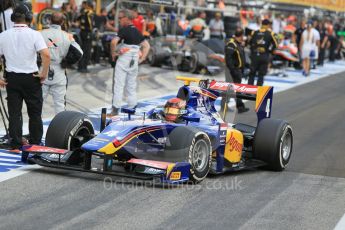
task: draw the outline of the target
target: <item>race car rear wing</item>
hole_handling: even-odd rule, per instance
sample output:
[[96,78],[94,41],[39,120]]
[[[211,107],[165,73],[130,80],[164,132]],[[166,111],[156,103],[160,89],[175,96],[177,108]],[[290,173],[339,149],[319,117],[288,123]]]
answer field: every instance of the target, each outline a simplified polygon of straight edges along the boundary
[[271,114],[272,103],[273,93],[273,86],[256,86],[244,84],[232,83],[212,80],[208,85],[208,89],[213,90],[219,92],[221,96],[223,96],[248,100],[255,101],[255,109],[258,118],[258,122],[265,118],[270,118]]

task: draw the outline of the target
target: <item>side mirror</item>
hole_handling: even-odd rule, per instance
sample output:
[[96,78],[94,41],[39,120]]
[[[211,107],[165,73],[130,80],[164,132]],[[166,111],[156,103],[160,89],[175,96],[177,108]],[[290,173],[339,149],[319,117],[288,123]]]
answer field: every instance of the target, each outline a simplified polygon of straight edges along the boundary
[[135,114],[136,110],[135,109],[127,108],[121,108],[121,112],[124,113],[131,115]]
[[183,119],[188,122],[200,122],[200,117],[185,116],[182,116],[182,120]]
[[128,120],[131,120],[131,115],[134,115],[136,111],[135,108],[131,109],[132,108],[121,108],[121,112],[124,113],[128,114]]

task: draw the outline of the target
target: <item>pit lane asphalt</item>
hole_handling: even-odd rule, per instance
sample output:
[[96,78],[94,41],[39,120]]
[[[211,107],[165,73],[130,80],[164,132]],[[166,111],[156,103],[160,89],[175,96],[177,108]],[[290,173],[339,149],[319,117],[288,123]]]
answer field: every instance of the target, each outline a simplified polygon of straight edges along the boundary
[[[204,182],[196,186],[186,185],[177,188],[163,189],[158,186],[144,185],[134,186],[133,181],[114,177],[112,183],[100,176],[47,169],[39,169],[4,182],[0,183],[0,229],[151,229],[333,229],[345,211],[345,158],[343,144],[345,125],[344,119],[345,109],[345,73],[336,75],[306,84],[274,95],[272,117],[289,120],[294,129],[294,151],[290,163],[284,172],[279,173],[257,170],[252,170],[207,178]],[[255,124],[255,118],[253,112],[234,117],[236,121]]]

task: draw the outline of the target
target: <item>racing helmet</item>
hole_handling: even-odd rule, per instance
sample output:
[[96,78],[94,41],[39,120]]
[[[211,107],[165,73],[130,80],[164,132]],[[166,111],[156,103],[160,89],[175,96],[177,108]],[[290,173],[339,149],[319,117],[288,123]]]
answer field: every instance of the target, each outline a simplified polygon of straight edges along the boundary
[[186,113],[186,109],[185,111],[186,105],[186,101],[183,100],[179,98],[172,98],[167,101],[164,107],[164,110],[165,120],[171,122],[176,122],[182,115]]

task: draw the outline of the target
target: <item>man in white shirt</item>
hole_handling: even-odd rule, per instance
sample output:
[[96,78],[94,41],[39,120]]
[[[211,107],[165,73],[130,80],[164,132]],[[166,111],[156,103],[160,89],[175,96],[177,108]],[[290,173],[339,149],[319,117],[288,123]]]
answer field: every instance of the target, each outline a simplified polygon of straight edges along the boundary
[[223,20],[221,18],[221,13],[217,12],[215,15],[215,18],[210,20],[209,27],[211,34],[211,38],[214,38],[223,39],[224,25]]
[[12,22],[10,18],[12,13],[13,13],[13,1],[9,0],[2,0],[0,4],[0,17],[1,31],[4,31],[13,27],[14,26],[14,22]]
[[[32,20],[32,15],[30,6],[24,3],[20,3],[16,7],[11,15],[11,19],[15,24],[13,28],[0,33],[0,55],[5,55],[6,65],[6,73],[5,80],[0,78],[0,87],[6,86],[7,94],[7,103],[9,115],[9,132],[10,148],[15,149],[22,147],[22,107],[23,101],[25,101],[29,118],[29,122],[30,144],[40,144],[43,133],[43,125],[41,116],[43,103],[42,92],[42,88],[41,84],[47,76],[50,62],[50,54],[42,35],[38,32],[33,30],[28,27]],[[42,70],[38,73],[38,67],[36,62],[37,58],[37,52],[40,53],[42,61]]]

